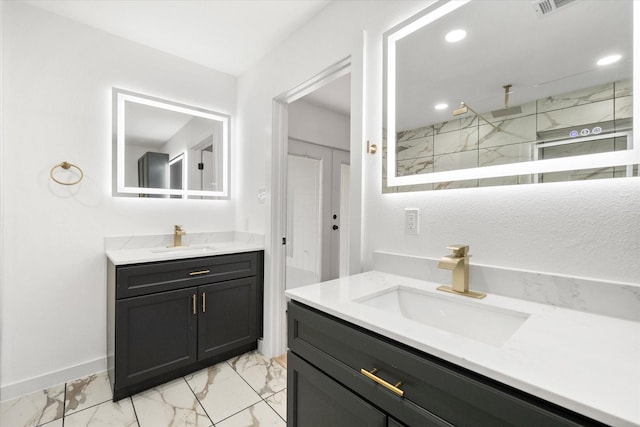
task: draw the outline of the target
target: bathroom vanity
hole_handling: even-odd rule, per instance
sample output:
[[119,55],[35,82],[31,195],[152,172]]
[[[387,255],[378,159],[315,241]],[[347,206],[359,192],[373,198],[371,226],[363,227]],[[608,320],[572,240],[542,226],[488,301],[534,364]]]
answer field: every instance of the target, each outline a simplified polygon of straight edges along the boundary
[[108,371],[115,401],[218,362],[257,348],[257,339],[262,336],[263,288],[263,250],[238,252],[238,248],[226,252],[204,247],[190,250],[159,250],[155,252],[143,249],[122,252],[111,252],[108,265],[108,299],[107,322]]
[[288,291],[288,322],[288,424],[301,427],[315,425],[314,420],[321,419],[331,426],[567,426],[640,425],[637,359],[640,355],[637,338],[640,334],[640,323],[590,314],[489,294],[484,300],[473,300],[436,291],[437,284],[375,271]]

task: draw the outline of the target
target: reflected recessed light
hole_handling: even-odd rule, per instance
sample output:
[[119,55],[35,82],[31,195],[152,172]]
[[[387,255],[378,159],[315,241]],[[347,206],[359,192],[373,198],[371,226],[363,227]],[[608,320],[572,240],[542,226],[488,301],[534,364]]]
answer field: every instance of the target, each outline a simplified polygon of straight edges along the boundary
[[616,55],[611,55],[600,58],[597,62],[597,65],[603,66],[604,65],[608,65],[614,63],[618,61],[622,58],[622,56],[618,54],[614,54]]
[[456,29],[446,34],[445,39],[447,42],[451,42],[451,43],[460,41],[465,38],[467,34],[465,30],[461,29]]
[[448,108],[448,104],[444,103],[438,103],[440,104],[436,104],[434,108],[437,110],[443,110]]

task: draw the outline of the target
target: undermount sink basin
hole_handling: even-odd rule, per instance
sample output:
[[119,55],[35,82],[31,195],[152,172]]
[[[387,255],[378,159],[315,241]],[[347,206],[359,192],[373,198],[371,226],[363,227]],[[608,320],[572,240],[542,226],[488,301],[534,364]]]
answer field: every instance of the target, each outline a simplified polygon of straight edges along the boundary
[[[397,287],[386,291],[358,299],[356,302],[381,310],[388,314],[401,317],[488,344],[496,346],[500,346],[506,342],[528,318],[530,314],[489,306],[472,301],[464,301],[464,296],[450,297],[443,297],[415,289],[403,287]],[[460,301],[451,299],[459,297]]]
[[187,252],[198,253],[204,253],[212,251],[218,249],[214,246],[210,245],[194,245],[192,246],[182,246],[174,247],[156,248],[150,249],[150,252],[155,253],[174,253],[172,252],[181,253]]

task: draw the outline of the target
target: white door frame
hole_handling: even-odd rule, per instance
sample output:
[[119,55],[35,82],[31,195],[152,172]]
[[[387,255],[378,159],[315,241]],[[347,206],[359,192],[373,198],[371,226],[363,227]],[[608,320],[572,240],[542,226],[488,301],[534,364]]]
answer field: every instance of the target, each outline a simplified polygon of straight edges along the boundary
[[[305,82],[273,99],[272,144],[272,171],[271,180],[272,194],[271,217],[269,226],[271,230],[271,236],[269,249],[271,254],[269,281],[272,291],[264,294],[271,297],[265,301],[265,310],[269,310],[271,323],[264,331],[271,331],[274,335],[267,342],[263,342],[262,352],[267,355],[275,355],[283,353],[286,349],[286,299],[284,295],[285,287],[285,268],[286,254],[285,247],[282,243],[282,239],[286,234],[286,196],[288,141],[288,104],[293,102],[326,85],[342,77],[351,73],[351,56],[342,60]],[[359,244],[351,246],[359,248]],[[352,152],[352,156],[358,154]]]

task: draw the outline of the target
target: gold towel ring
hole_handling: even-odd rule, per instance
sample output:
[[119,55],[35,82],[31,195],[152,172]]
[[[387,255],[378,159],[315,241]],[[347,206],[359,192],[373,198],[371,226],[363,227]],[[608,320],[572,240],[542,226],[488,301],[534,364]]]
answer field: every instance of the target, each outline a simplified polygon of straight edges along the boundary
[[[52,167],[50,171],[50,176],[52,180],[59,184],[64,185],[74,185],[79,183],[84,178],[84,174],[81,168],[71,163],[65,161],[61,163]],[[68,170],[71,168],[75,168],[80,173],[80,177],[76,181],[68,182],[63,182],[59,180],[54,177],[54,171],[57,167],[61,167],[63,169]]]

